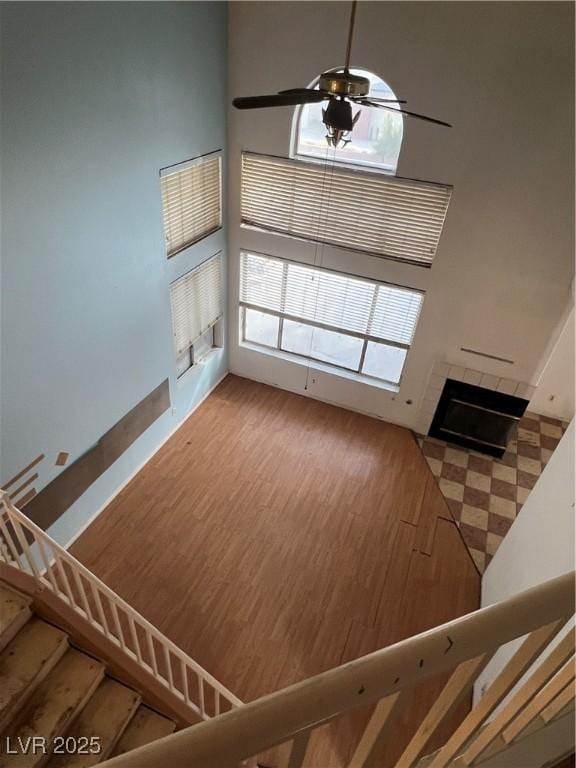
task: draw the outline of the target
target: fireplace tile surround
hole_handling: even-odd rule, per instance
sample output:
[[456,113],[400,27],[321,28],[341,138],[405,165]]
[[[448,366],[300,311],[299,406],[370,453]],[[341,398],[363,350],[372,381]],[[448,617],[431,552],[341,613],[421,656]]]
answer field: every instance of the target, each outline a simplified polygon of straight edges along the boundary
[[477,370],[443,362],[438,362],[433,366],[421,404],[414,430],[417,434],[426,435],[429,429],[445,383],[448,378],[502,393],[517,396],[528,400],[532,398],[536,388],[528,383],[484,373]]

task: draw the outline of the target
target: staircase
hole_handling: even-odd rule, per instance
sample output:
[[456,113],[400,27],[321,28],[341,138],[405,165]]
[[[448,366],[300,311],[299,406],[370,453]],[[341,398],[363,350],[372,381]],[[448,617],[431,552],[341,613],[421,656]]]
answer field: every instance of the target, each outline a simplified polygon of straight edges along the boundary
[[[315,730],[329,723],[336,736],[348,737],[351,750],[337,767],[358,768],[543,768],[574,749],[574,573],[568,573],[509,599],[474,612],[239,707],[217,718],[182,730],[160,741],[107,761],[109,768],[156,768],[160,765],[209,768],[236,768],[246,760],[282,768],[336,768],[315,762],[313,738]],[[458,727],[435,753],[428,747],[447,714],[463,696],[469,695],[477,678],[502,647],[516,639],[515,650]],[[425,680],[438,675],[447,681],[417,730],[401,745],[398,723],[414,689]],[[371,712],[366,726],[354,740],[344,717],[357,709]],[[400,746],[399,755],[391,757],[388,750]]]
[[[259,763],[281,768],[341,768],[317,764],[313,751],[314,730],[329,723],[350,750],[340,765],[352,768],[544,768],[573,750],[575,692],[574,573],[566,574],[513,597],[424,632],[252,702],[243,703],[14,507],[4,492],[0,495],[0,768],[22,768],[105,765],[114,768],[255,768]],[[436,752],[431,744],[443,721],[455,705],[470,694],[480,674],[506,645],[515,641],[514,651],[461,723]],[[399,743],[398,721],[421,682],[436,676],[445,681],[419,727],[406,743]],[[351,734],[344,717],[364,709],[369,722],[359,734]],[[385,750],[397,749],[392,759]]]
[[0,768],[36,768],[40,766],[51,768],[86,768],[149,743],[173,732],[177,724],[144,705],[140,694],[107,674],[105,664],[70,644],[67,633],[36,615],[31,606],[31,599],[0,583]]
[[38,766],[86,768],[137,749],[184,727],[213,718],[240,706],[242,702],[16,508],[4,491],[0,491],[0,768],[34,768]]

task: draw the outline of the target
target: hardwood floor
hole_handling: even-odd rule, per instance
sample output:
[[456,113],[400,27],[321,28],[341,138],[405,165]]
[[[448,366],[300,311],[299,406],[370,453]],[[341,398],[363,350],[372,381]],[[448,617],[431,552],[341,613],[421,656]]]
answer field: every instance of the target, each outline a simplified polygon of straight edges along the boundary
[[[411,431],[245,379],[229,376],[75,543],[72,553],[244,701],[252,699],[479,608],[480,579]],[[356,730],[366,714],[320,730],[310,765],[323,768],[340,766],[351,751],[351,729]],[[395,739],[382,765],[395,756],[441,684],[439,680],[414,693],[412,705],[394,730]],[[466,701],[446,724],[445,735],[466,712]]]

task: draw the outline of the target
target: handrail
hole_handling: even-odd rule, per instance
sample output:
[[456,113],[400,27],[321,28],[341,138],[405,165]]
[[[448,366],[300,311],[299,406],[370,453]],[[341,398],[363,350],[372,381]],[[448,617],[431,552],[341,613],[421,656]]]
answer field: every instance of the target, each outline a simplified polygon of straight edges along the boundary
[[[195,714],[205,720],[218,716],[223,708],[223,700],[230,707],[242,706],[242,701],[220,683],[82,564],[14,506],[6,492],[0,488],[0,552],[0,561],[32,576],[89,623],[91,627],[110,641],[189,708],[192,722]],[[208,713],[205,687],[212,690],[212,711]],[[191,678],[196,681],[195,695],[191,693]]]
[[444,672],[513,640],[545,627],[548,640],[574,613],[574,573],[568,573],[501,602],[479,610],[244,705],[213,720],[196,725],[104,763],[109,768],[155,768],[163,764],[197,766],[204,768],[228,768],[279,744],[302,737],[306,732],[361,706],[372,704],[420,682],[430,676]]

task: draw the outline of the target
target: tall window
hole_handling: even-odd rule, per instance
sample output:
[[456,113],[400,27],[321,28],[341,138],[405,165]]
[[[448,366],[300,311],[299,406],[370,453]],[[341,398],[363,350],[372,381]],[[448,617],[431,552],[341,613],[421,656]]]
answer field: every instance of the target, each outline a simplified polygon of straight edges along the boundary
[[181,375],[201,359],[215,346],[214,331],[216,324],[223,318],[223,292],[222,261],[220,253],[212,257],[170,285],[170,297],[177,376]]
[[169,258],[222,227],[221,160],[220,152],[209,154],[161,171],[161,188],[167,256]]
[[370,378],[398,385],[415,330],[423,298],[422,292],[259,254],[241,252],[240,314],[241,341],[311,359]]
[[365,252],[372,255],[430,267],[435,255],[451,195],[451,187],[342,167],[331,168],[328,173],[325,166],[305,162],[244,152],[242,156],[242,196],[241,205],[242,225],[303,239]]
[[[392,174],[396,172],[403,136],[403,117],[382,109],[357,106],[352,107],[355,115],[357,111],[361,113],[352,133],[351,142],[342,148],[329,148],[326,141],[326,128],[322,121],[322,109],[326,104],[316,103],[297,107],[294,114],[292,156],[307,158],[313,158],[376,168]],[[387,99],[396,99],[395,95],[387,83],[373,73],[359,69],[352,69],[351,73],[368,78],[370,82],[370,94],[375,97]],[[312,88],[318,87],[318,77],[308,86]],[[341,67],[332,71],[342,71]]]

